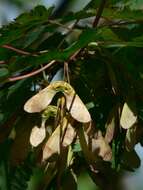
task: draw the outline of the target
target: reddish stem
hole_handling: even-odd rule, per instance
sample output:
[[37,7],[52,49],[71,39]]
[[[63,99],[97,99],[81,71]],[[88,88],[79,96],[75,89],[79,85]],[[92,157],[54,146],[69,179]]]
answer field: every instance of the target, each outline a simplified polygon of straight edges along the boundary
[[51,62],[41,68],[37,70],[33,71],[30,73],[16,77],[12,77],[7,80],[11,82],[15,81],[27,78],[31,77],[38,74],[46,69],[50,67],[55,63],[57,62],[54,60],[51,61]]
[[93,23],[93,28],[95,28],[98,24],[103,11],[106,3],[108,1],[106,0],[101,0],[101,3],[98,9],[95,19]]
[[0,64],[5,64],[5,61],[0,61]]
[[[9,49],[23,55],[31,55],[31,53],[20,49],[14,47],[10,45],[2,45],[3,48]],[[35,56],[37,55],[35,54],[34,54]]]

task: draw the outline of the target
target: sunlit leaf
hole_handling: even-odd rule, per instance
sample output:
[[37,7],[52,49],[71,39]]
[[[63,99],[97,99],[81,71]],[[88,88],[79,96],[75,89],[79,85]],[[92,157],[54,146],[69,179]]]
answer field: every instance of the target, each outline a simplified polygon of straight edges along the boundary
[[121,113],[120,123],[122,127],[122,128],[127,129],[128,129],[134,125],[137,121],[137,116],[135,114],[128,105],[126,102],[123,107],[122,114]]
[[33,147],[37,147],[40,143],[43,143],[41,142],[45,139],[46,135],[46,131],[44,127],[40,127],[40,128],[36,126],[34,126],[31,132],[30,139],[30,143]]
[[7,68],[0,68],[0,79],[2,79],[8,76],[9,74],[9,72]]

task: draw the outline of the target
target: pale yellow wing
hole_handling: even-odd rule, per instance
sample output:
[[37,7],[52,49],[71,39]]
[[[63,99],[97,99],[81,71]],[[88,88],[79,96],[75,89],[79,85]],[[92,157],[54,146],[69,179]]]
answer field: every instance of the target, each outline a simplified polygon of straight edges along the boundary
[[48,87],[42,90],[37,94],[35,95],[26,102],[24,106],[24,110],[27,112],[31,113],[40,112],[44,110],[51,102],[53,98],[57,92],[55,90],[49,89],[49,85]]
[[34,126],[31,132],[30,139],[30,143],[33,147],[37,147],[40,143],[42,143],[46,136],[46,131],[44,127],[38,128],[40,127]]
[[79,97],[80,96],[76,95],[75,96],[74,98],[74,94],[68,94],[68,96],[65,92],[66,100],[66,104],[67,108],[70,112],[71,116],[76,120],[83,123],[86,123],[91,121],[91,117],[86,107]]
[[62,143],[63,147],[66,147],[71,144],[75,136],[76,135],[75,130],[71,125],[70,123],[66,123],[68,122],[66,118],[64,118],[63,126],[58,125],[54,132],[53,133],[49,138],[46,143],[43,149],[43,156],[42,160],[44,161],[48,159],[50,157],[55,154],[58,154],[60,151],[60,129],[62,126],[62,134],[67,126],[67,128],[63,138],[63,142]]
[[137,120],[137,116],[135,114],[128,105],[126,102],[123,107],[120,120],[120,125],[123,127],[121,128],[128,129],[133,126],[136,122]]

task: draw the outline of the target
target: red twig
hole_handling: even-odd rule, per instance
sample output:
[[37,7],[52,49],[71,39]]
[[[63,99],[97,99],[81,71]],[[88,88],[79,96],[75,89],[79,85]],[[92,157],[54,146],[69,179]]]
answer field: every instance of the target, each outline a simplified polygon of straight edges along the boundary
[[37,70],[33,71],[30,73],[23,75],[15,77],[12,77],[7,80],[11,82],[15,81],[27,78],[31,77],[38,74],[46,69],[50,67],[55,63],[57,62],[54,60],[51,61],[51,62],[41,68]]
[[95,28],[98,24],[101,16],[104,9],[104,7],[106,3],[107,0],[101,0],[101,3],[97,12],[95,19],[93,23],[93,27]]
[[0,61],[0,64],[5,64],[5,61]]
[[81,48],[75,52],[71,57],[70,55],[69,61],[75,61],[77,56],[78,54],[79,56],[79,52],[80,53],[82,49]]
[[33,54],[29,52],[16,48],[10,45],[2,45],[3,48],[9,49],[23,55],[35,55],[36,57],[36,54]]

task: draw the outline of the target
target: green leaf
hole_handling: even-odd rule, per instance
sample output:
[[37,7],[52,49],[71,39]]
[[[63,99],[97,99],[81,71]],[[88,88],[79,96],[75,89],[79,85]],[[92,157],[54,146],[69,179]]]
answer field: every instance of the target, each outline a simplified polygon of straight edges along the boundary
[[0,91],[0,112],[3,116],[0,121],[0,125],[2,125],[13,115],[17,113],[17,112],[21,107],[28,97],[33,94],[30,90],[31,84],[31,79],[24,79],[26,80],[19,81],[12,85],[8,88],[7,87],[3,88],[4,89]]
[[25,13],[21,14],[17,19],[16,17],[16,22],[22,24],[27,24],[31,22],[32,21],[37,21],[44,20],[48,19],[48,18],[51,14],[53,10],[53,7],[48,8],[50,9],[45,9],[47,8],[41,5],[40,5],[38,6],[37,6],[32,10],[28,13]]
[[65,52],[69,52],[71,54],[78,50],[79,49],[84,47],[90,43],[90,42],[95,40],[97,35],[97,30],[95,29],[89,29],[90,28],[83,30],[83,31],[79,37],[79,38],[76,43],[72,44],[71,46],[66,49],[65,48]]
[[[114,31],[107,27],[103,27],[105,28],[98,29],[96,36],[96,41],[95,45],[94,43],[92,43],[88,45],[95,47],[96,49],[98,45],[106,48],[123,47],[143,47],[143,41],[142,36],[132,39],[132,41],[126,41],[119,38]],[[95,38],[91,38],[93,39],[93,42],[95,42]]]
[[8,180],[7,177],[6,165],[5,167],[6,163],[4,161],[0,161],[0,176],[1,174],[0,181],[0,189],[3,190],[8,190],[7,181]]
[[80,152],[82,150],[79,142],[78,142],[74,144],[73,147],[73,152]]
[[109,19],[117,19],[132,20],[142,20],[142,11],[138,10],[136,11],[132,11],[128,9],[118,10],[114,8],[114,9],[105,8],[102,15],[104,16],[102,17],[107,17]]
[[76,176],[72,170],[68,170],[68,172],[67,170],[63,178],[63,180],[62,189],[65,190],[67,190],[70,186],[70,189],[75,190],[77,190],[77,181]]
[[23,46],[25,49],[27,47],[37,39],[44,30],[45,28],[45,26],[39,26],[38,28],[34,28],[31,32],[31,29],[28,34],[27,32],[27,35],[25,37],[25,42]]
[[90,189],[99,190],[95,183],[94,183],[88,174],[87,171],[83,171],[79,173],[81,174],[79,175],[77,183],[78,183],[78,190],[85,190]]
[[61,18],[61,22],[63,23],[72,21],[76,20],[80,20],[85,18],[89,18],[90,17],[95,16],[95,11],[91,11],[87,9],[88,10],[82,10],[78,12],[75,13],[71,12],[69,13],[65,16]]
[[[38,33],[37,32],[40,33],[40,27],[42,31],[42,24],[47,23],[48,23],[48,18],[51,14],[53,10],[53,7],[49,8],[48,10],[43,6],[38,6],[36,7],[28,13],[24,13],[22,14],[17,18],[16,18],[14,22],[1,28],[0,31],[1,36],[0,37],[0,45],[9,44],[13,42],[15,40],[17,40],[24,37],[27,32],[30,32],[31,34],[28,34],[33,36],[31,37],[36,38],[35,35]],[[38,28],[38,30],[36,33],[32,35],[32,33],[32,31],[36,28]],[[23,46],[23,44],[20,45]]]
[[0,80],[7,78],[9,76],[9,72],[7,68],[0,68]]
[[79,39],[68,47],[61,51],[55,50],[47,52],[49,53],[44,53],[41,55],[34,57],[29,57],[29,62],[35,63],[37,65],[44,63],[48,61],[55,60],[60,61],[64,61],[70,58],[74,53],[80,49],[86,47],[92,40],[93,42],[96,37],[96,30],[94,29],[85,29],[79,37]]
[[143,1],[141,0],[129,0],[129,8],[132,10],[143,10]]

